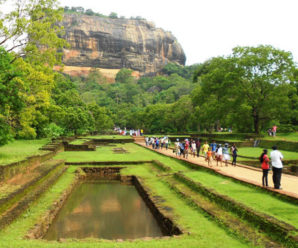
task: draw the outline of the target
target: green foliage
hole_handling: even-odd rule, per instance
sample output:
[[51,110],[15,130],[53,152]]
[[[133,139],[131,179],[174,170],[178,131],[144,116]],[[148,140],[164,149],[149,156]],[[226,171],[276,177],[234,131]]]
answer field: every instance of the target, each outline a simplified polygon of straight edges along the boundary
[[169,75],[173,74],[177,74],[182,77],[186,79],[191,80],[194,72],[198,65],[184,66],[174,63],[167,63],[163,68],[161,72],[164,74]]
[[64,129],[60,127],[54,123],[50,123],[47,127],[44,128],[44,133],[46,137],[51,138],[57,138],[64,134]]
[[258,134],[261,128],[266,126],[272,120],[279,120],[288,121],[292,115],[290,107],[290,100],[289,95],[292,95],[292,104],[296,104],[295,100],[296,90],[290,82],[293,80],[293,74],[295,69],[292,57],[290,53],[275,49],[270,46],[261,46],[257,47],[238,47],[233,50],[233,54],[226,58],[214,58],[199,68],[196,72],[200,83],[200,88],[196,89],[192,94],[192,99],[195,106],[198,106],[198,115],[199,119],[206,128],[212,129],[214,125],[221,126],[237,127],[238,130],[248,132],[253,131]]
[[0,145],[6,144],[12,137],[11,127],[16,121],[14,117],[17,113],[18,114],[24,105],[23,99],[20,93],[20,89],[23,87],[22,82],[18,79],[21,74],[18,70],[17,72],[16,66],[12,63],[13,59],[12,55],[5,51],[4,47],[0,47]]
[[116,79],[115,77],[116,82],[126,84],[134,83],[134,77],[132,75],[132,70],[126,68],[122,68],[116,75]]
[[115,19],[119,18],[118,17],[117,13],[113,12],[112,11],[109,15],[109,18]]

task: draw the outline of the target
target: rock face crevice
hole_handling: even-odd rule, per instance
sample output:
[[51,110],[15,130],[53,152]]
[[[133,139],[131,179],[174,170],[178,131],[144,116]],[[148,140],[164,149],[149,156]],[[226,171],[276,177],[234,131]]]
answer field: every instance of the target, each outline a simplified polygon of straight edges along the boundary
[[62,24],[65,29],[65,38],[70,45],[70,49],[64,49],[63,61],[66,66],[83,67],[90,67],[108,69],[114,69],[129,68],[140,73],[141,75],[150,74],[154,74],[160,70],[166,64],[170,62],[184,65],[186,58],[181,46],[172,34],[154,26],[154,24],[145,20],[115,19],[93,16],[70,14],[65,14],[64,19]]

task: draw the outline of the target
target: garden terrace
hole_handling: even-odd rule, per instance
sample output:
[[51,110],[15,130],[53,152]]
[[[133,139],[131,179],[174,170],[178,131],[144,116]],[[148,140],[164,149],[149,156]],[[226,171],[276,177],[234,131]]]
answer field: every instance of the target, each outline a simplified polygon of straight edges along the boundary
[[[114,147],[106,145],[96,147],[96,151],[66,151],[58,153],[54,158],[60,160],[64,160],[66,165],[64,173],[46,190],[42,194],[31,201],[35,204],[28,204],[25,211],[15,220],[0,231],[0,247],[60,247],[64,248],[75,247],[172,247],[218,247],[219,243],[223,247],[296,247],[297,241],[297,202],[291,198],[283,197],[243,182],[220,175],[212,170],[160,154],[133,143],[114,143]],[[131,238],[119,237],[115,238],[87,236],[83,237],[76,236],[54,237],[49,241],[39,238],[46,237],[47,230],[58,217],[61,207],[66,206],[68,200],[73,201],[79,200],[80,197],[71,198],[71,193],[75,192],[80,182],[103,180],[102,176],[107,180],[119,180],[126,184],[134,183],[147,205],[158,219],[162,220],[159,225],[166,224],[172,232],[164,233],[168,236],[150,236]],[[77,218],[82,211],[89,211],[85,204],[84,207],[75,209]],[[115,148],[127,151],[127,153],[113,153]],[[114,193],[100,193],[108,199]],[[108,208],[111,210],[117,207],[114,203]],[[154,208],[150,208],[150,204],[154,204]],[[97,221],[97,227],[101,223]],[[278,234],[279,230],[283,235]]]

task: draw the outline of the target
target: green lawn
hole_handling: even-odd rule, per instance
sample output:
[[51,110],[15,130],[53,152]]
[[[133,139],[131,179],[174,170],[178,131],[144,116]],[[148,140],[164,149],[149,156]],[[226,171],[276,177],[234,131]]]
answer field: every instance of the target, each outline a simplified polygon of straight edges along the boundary
[[0,247],[20,247],[24,248],[39,247],[71,248],[82,247],[115,247],[132,248],[136,247],[140,248],[151,247],[158,248],[171,247],[194,247],[217,248],[219,244],[222,248],[239,247],[253,247],[253,246],[232,234],[228,232],[205,214],[191,207],[181,198],[156,176],[154,170],[150,164],[144,165],[128,165],[129,168],[122,171],[122,174],[129,175],[133,174],[141,177],[145,186],[150,187],[152,193],[164,200],[159,203],[160,207],[167,207],[172,209],[171,214],[177,224],[189,233],[180,236],[163,239],[142,240],[114,242],[103,240],[90,239],[76,240],[69,239],[62,242],[52,241],[50,242],[42,240],[30,240],[22,239],[26,234],[28,230],[38,223],[44,212],[48,210],[54,201],[58,199],[63,192],[74,179],[74,172],[77,167],[71,166],[68,170],[50,190],[45,194],[34,204],[16,221],[7,228],[0,231]]
[[298,132],[288,133],[278,133],[277,131],[276,137],[274,137],[266,135],[263,139],[268,140],[278,140],[287,141],[298,142]]
[[49,142],[49,139],[41,139],[39,140],[14,140],[14,141],[10,143],[0,147],[0,165],[3,165],[23,160],[24,159],[29,156],[48,153],[47,152],[49,151],[42,151],[38,149]]
[[[243,148],[238,148],[238,155],[240,155],[250,157],[258,158],[262,153],[264,148],[256,147],[241,147]],[[281,150],[280,151],[283,155],[284,156],[284,160],[298,160],[298,152],[285,151]],[[270,156],[271,149],[268,149],[268,155]]]
[[203,170],[192,170],[186,164],[179,160],[165,156],[139,146],[133,143],[117,144],[117,146],[126,149],[129,153],[121,154],[114,154],[112,149],[116,146],[104,146],[98,147],[96,151],[82,152],[60,152],[54,159],[65,159],[69,162],[94,161],[125,161],[158,160],[171,168],[171,172],[165,172],[161,175],[159,170],[150,163],[134,165],[125,165],[126,169],[121,170],[121,175],[135,175],[141,178],[142,182],[159,201],[159,207],[170,209],[170,214],[172,218],[186,233],[177,237],[170,237],[166,239],[160,239],[127,241],[115,242],[90,238],[81,240],[69,239],[60,242],[40,240],[28,240],[23,238],[32,227],[42,219],[44,213],[50,209],[54,201],[60,198],[63,193],[75,179],[75,171],[79,166],[70,166],[61,178],[40,198],[25,211],[19,218],[6,228],[0,231],[0,247],[20,247],[24,248],[39,247],[63,248],[96,247],[110,247],[137,248],[154,247],[160,248],[169,247],[185,247],[189,248],[193,247],[216,248],[219,246],[226,248],[235,247],[256,247],[241,237],[228,230],[217,222],[204,212],[193,207],[182,197],[172,190],[167,183],[167,178],[172,177],[170,173],[180,171],[195,181],[199,182],[208,188],[211,188],[217,192],[228,196],[233,199],[257,211],[265,213],[294,226],[298,228],[298,217],[297,219],[298,206],[284,201],[263,191]]
[[283,201],[272,195],[268,194],[262,190],[246,185],[236,182],[231,179],[222,177],[203,171],[197,171],[195,172],[189,172],[183,173],[188,177],[195,181],[200,183],[208,188],[214,189],[217,192],[221,194],[226,195],[235,200],[249,207],[258,211],[274,217],[280,220],[290,224],[298,228],[298,206],[294,204]]
[[76,139],[72,141],[71,140],[70,144],[77,145],[81,145],[90,140],[91,139]]
[[128,135],[124,136],[125,135],[96,135],[92,136],[85,136],[81,138],[94,139],[115,139],[119,140],[124,139],[132,139],[132,137]]
[[[61,159],[65,159],[69,162],[86,161],[126,161],[149,160],[157,159],[166,165],[172,168],[173,172],[182,171],[195,180],[198,180],[207,187],[214,188],[220,192],[238,200],[238,196],[235,192],[239,192],[239,199],[242,199],[242,203],[248,206],[251,207],[257,208],[258,211],[264,212],[277,218],[281,218],[286,221],[288,220],[293,223],[298,227],[298,218],[292,214],[298,212],[298,206],[293,206],[288,203],[286,203],[275,197],[270,195],[263,191],[259,191],[254,188],[239,183],[205,171],[194,171],[185,166],[181,161],[161,155],[157,153],[139,146],[133,143],[127,143],[129,144],[117,145],[122,147],[128,151],[128,154],[113,154],[112,149],[114,147],[98,147],[95,152],[66,152],[60,153],[54,158]],[[262,205],[263,201],[259,200],[263,197],[268,203],[268,209],[263,209]],[[254,205],[255,201],[245,203],[245,198],[253,200],[258,199],[259,203]],[[253,149],[261,149],[259,148],[250,148]],[[227,191],[220,191],[223,189]],[[289,210],[286,208],[290,206]],[[242,191],[244,195],[241,195]]]

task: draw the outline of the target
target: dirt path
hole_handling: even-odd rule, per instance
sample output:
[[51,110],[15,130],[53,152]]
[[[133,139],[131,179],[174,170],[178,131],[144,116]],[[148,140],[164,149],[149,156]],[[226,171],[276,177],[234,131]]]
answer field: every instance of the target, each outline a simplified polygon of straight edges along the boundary
[[[185,160],[204,167],[208,167],[216,171],[221,174],[243,181],[259,186],[262,186],[262,173],[261,169],[260,169],[238,164],[236,167],[230,165],[230,164],[226,167],[223,162],[223,167],[216,166],[216,161],[212,161],[212,167],[208,166],[203,157],[195,157],[189,156],[188,159],[185,159],[181,157],[177,159]],[[286,174],[282,174],[281,183],[282,190],[275,190],[273,187],[272,175],[272,171],[270,171],[268,177],[268,183],[269,185],[268,190],[275,191],[298,199],[298,177]],[[166,155],[177,158],[171,149],[166,150],[164,149],[160,149],[156,150],[153,150]],[[140,139],[134,141],[147,148],[152,150],[151,146],[147,147],[146,146],[144,141]]]

